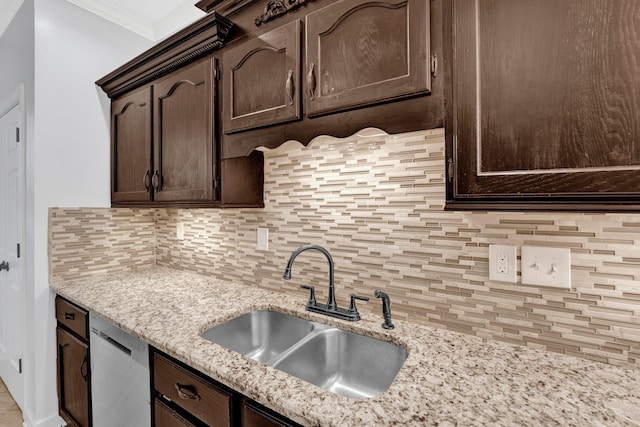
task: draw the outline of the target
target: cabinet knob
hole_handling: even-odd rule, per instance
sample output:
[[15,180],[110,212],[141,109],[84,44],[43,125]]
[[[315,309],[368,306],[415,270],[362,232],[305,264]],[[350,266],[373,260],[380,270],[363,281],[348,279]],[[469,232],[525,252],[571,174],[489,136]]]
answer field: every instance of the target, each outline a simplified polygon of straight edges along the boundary
[[309,99],[314,101],[315,97],[316,87],[317,81],[316,83],[315,68],[315,64],[310,62],[309,67],[309,71],[307,77],[307,84],[309,92]]

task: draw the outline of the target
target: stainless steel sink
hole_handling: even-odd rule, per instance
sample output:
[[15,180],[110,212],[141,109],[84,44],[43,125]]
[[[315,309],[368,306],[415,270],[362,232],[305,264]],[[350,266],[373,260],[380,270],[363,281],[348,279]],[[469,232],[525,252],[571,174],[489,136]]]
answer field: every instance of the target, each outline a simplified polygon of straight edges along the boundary
[[313,330],[314,326],[312,322],[292,316],[272,311],[253,311],[207,330],[201,336],[210,341],[266,364],[306,336]]
[[253,311],[205,331],[201,337],[254,359],[339,395],[356,398],[368,398],[376,396],[389,388],[407,357],[407,351],[403,348],[391,343],[342,330],[273,311]]
[[407,353],[405,349],[394,344],[334,328],[318,331],[297,345],[293,351],[278,360],[273,367],[337,394],[355,398],[370,398],[384,392],[392,383],[407,357]]

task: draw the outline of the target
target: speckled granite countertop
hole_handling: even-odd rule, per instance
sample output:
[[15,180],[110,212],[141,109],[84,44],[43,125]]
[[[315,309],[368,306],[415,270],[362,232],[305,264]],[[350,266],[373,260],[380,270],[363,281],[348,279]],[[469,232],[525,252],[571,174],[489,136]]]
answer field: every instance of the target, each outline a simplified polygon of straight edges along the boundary
[[[471,336],[395,320],[396,328],[390,332],[382,330],[380,316],[364,315],[363,320],[354,324],[304,312],[305,301],[247,286],[229,283],[197,274],[161,268],[132,272],[112,274],[50,285],[53,290],[222,383],[304,425],[333,426],[488,426],[588,426],[621,425],[640,426],[640,371],[612,366],[557,354],[490,341]],[[390,388],[379,396],[369,399],[353,399],[339,396],[207,341],[199,336],[203,330],[254,309],[273,309],[401,344],[408,350],[409,356]]]

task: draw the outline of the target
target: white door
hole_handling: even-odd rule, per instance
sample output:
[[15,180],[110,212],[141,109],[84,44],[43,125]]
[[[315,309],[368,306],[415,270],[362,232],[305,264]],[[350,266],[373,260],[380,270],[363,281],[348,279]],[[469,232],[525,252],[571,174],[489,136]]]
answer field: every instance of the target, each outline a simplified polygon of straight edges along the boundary
[[4,108],[0,104],[0,376],[7,386],[17,404],[23,409],[24,399],[24,378],[22,374],[22,359],[26,343],[25,330],[25,270],[23,240],[25,222],[24,187],[24,143],[21,134],[21,105],[16,102]]

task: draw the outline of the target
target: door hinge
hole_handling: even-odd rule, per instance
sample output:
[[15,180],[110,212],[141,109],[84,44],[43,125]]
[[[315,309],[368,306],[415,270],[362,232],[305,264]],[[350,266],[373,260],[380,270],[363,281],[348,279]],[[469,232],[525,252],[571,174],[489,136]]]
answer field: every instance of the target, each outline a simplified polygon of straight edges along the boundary
[[18,127],[16,127],[16,142],[20,142],[20,128]]
[[452,159],[450,157],[447,162],[447,174],[449,183],[453,183],[455,168],[454,163]]
[[18,242],[17,247],[17,258],[20,258],[20,245]]
[[435,78],[437,75],[438,62],[437,55],[433,54],[430,59],[430,64],[432,77]]

